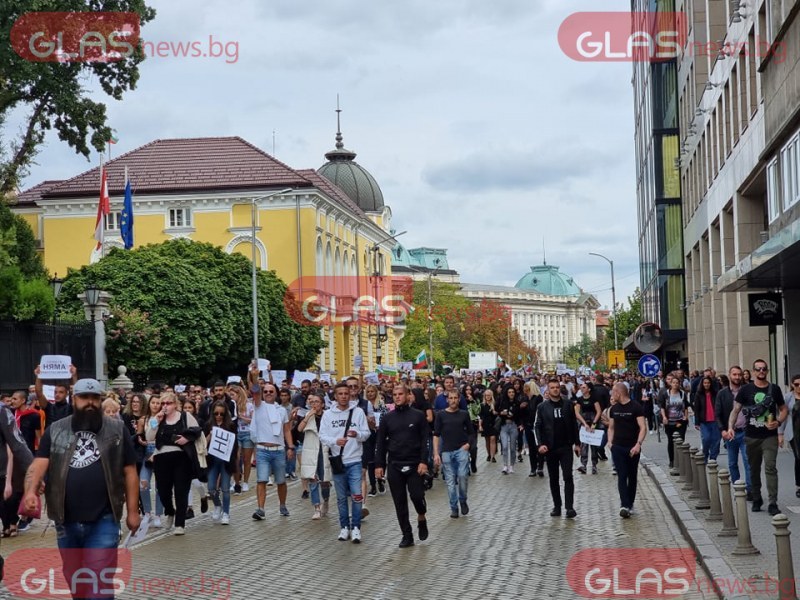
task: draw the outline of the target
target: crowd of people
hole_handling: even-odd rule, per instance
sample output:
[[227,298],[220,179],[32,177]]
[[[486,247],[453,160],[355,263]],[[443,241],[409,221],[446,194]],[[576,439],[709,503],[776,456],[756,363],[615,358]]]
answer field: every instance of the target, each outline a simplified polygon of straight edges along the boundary
[[[3,396],[0,449],[3,536],[13,536],[28,527],[32,517],[18,516],[20,502],[35,514],[40,482],[70,453],[68,477],[55,488],[48,482],[47,509],[57,528],[66,528],[74,519],[120,521],[124,499],[129,529],[137,529],[141,517],[153,528],[168,528],[176,535],[186,534],[186,520],[194,517],[194,500],[221,526],[231,522],[231,496],[249,492],[255,482],[256,507],[251,520],[262,521],[267,517],[268,488],[275,486],[278,516],[289,517],[287,481],[300,479],[302,499],[308,499],[311,520],[326,518],[334,489],[341,541],[362,542],[362,522],[369,514],[368,499],[390,491],[402,535],[400,548],[414,545],[414,532],[409,519],[409,499],[415,510],[418,540],[428,538],[426,491],[440,476],[447,488],[451,519],[469,514],[468,482],[478,470],[478,438],[483,437],[486,465],[509,477],[528,459],[528,477],[543,478],[546,465],[553,504],[550,516],[576,518],[573,472],[596,475],[610,448],[612,473],[617,476],[621,518],[634,515],[639,457],[649,434],[664,426],[671,467],[674,459],[673,434],[684,437],[692,419],[700,432],[705,460],[718,458],[720,442],[726,443],[731,477],[738,481],[741,455],[749,500],[755,512],[763,508],[761,467],[764,462],[769,514],[777,514],[777,447],[789,442],[795,457],[795,484],[800,498],[800,452],[793,434],[800,426],[800,375],[792,378],[792,388],[786,395],[769,379],[767,362],[758,359],[749,373],[736,365],[719,377],[712,369],[687,375],[679,370],[651,380],[629,375],[522,375],[502,370],[427,378],[401,377],[366,386],[362,372],[337,383],[305,379],[297,389],[252,365],[244,380],[228,383],[217,381],[210,386],[153,384],[140,391],[106,392],[93,380],[76,380],[55,386],[53,397],[46,399],[39,374],[30,389]],[[112,462],[104,459],[113,432],[121,434],[120,454]],[[79,490],[82,498],[90,490],[95,501],[78,503],[70,496]],[[84,543],[74,537],[59,535],[59,545]],[[110,467],[119,470],[119,480],[110,480]],[[211,449],[224,443],[226,452]]]

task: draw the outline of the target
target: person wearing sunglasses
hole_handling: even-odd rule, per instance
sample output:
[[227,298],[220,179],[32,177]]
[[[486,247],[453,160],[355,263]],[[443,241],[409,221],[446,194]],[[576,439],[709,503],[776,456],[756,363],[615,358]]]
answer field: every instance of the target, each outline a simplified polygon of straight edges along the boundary
[[785,440],[788,443],[794,455],[794,474],[796,490],[796,497],[800,498],[800,439],[797,437],[800,436],[800,374],[796,374],[792,377],[791,384],[791,389],[785,396],[785,400],[789,416],[779,428],[778,433],[779,433],[778,442],[781,448]]
[[[220,458],[209,453],[207,458],[208,464],[208,493],[214,504],[212,515],[212,521],[220,521],[222,525],[228,525],[230,521],[230,502],[231,492],[230,488],[231,476],[235,473],[238,459],[237,426],[232,422],[229,410],[224,402],[215,402],[211,408],[211,420],[206,424],[204,432],[210,448],[214,428],[218,428],[230,434],[233,440],[233,448],[229,458],[226,462]],[[223,495],[220,501],[220,489]]]
[[784,400],[783,394],[778,386],[767,379],[769,369],[765,360],[757,359],[753,364],[754,381],[744,386],[737,396],[729,419],[728,436],[733,436],[735,423],[740,412],[744,413],[746,419],[745,432],[745,444],[750,465],[752,488],[752,512],[760,512],[763,505],[761,478],[761,466],[763,461],[768,494],[768,513],[773,516],[780,512],[777,504],[778,488],[777,456],[778,448],[778,429],[788,419],[788,409]]

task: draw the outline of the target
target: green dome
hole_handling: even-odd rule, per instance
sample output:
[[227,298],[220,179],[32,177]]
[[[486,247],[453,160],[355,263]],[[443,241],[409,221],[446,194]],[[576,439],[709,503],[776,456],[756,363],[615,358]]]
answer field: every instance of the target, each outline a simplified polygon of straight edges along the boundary
[[573,296],[580,295],[581,291],[572,278],[565,274],[559,271],[559,267],[545,264],[531,267],[531,272],[526,274],[516,283],[515,287],[522,290],[537,292],[545,295],[556,296]]

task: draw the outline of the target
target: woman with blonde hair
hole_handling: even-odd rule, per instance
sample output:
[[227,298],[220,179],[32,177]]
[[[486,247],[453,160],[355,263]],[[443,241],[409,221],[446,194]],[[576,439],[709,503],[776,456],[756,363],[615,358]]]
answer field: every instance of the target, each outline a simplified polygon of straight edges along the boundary
[[487,451],[487,461],[492,462],[497,462],[495,457],[497,450],[497,430],[495,426],[495,421],[498,416],[495,406],[495,401],[494,394],[491,389],[486,389],[483,394],[483,403],[481,407],[479,415],[480,419],[480,434],[484,437]]
[[[323,397],[316,392],[312,392],[307,398],[308,412],[298,426],[298,431],[304,433],[304,457],[300,467],[300,477],[309,482],[310,498],[315,509],[311,520],[318,520],[327,514],[332,476],[324,447],[320,442],[319,435],[319,428],[325,404]],[[322,489],[322,503],[320,499],[320,485]]]
[[120,411],[121,407],[119,402],[113,398],[109,396],[102,402],[101,407],[105,416],[115,419],[120,419]]
[[254,405],[251,397],[240,387],[234,399],[237,409],[238,418],[236,423],[237,427],[237,439],[240,451],[240,456],[234,476],[235,483],[241,482],[241,488],[244,492],[249,491],[249,479],[252,467],[252,462],[255,443],[251,441],[250,432],[250,425],[254,411]]

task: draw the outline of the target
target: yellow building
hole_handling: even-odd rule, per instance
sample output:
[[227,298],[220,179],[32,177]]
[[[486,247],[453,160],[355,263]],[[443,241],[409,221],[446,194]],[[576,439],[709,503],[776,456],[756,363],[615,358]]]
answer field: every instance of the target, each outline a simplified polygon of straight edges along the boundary
[[[372,276],[376,264],[383,274],[390,274],[393,241],[389,235],[391,213],[374,178],[354,160],[356,154],[344,148],[339,131],[335,150],[325,154],[328,162],[319,169],[295,170],[239,137],[226,137],[156,140],[105,163],[112,211],[106,220],[105,248],[123,247],[119,232],[119,216],[122,208],[126,167],[133,187],[135,247],[180,237],[209,243],[252,257],[252,201],[270,194],[256,203],[256,264],[262,269],[272,269],[287,285],[302,276]],[[11,208],[28,221],[41,245],[45,265],[51,274],[65,275],[68,268],[77,268],[101,259],[94,236],[100,185],[100,168],[95,168],[63,181],[48,180],[18,195]],[[327,344],[318,359],[319,370],[335,372],[340,377],[353,371],[354,355],[361,354],[366,369],[373,370],[381,357],[384,365],[396,365],[401,328],[378,332],[376,327],[355,326],[323,327],[322,335]],[[292,191],[274,194],[289,187]]]

